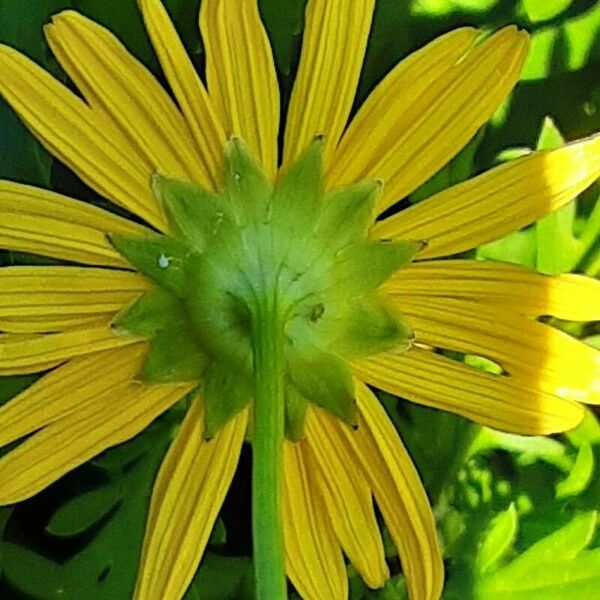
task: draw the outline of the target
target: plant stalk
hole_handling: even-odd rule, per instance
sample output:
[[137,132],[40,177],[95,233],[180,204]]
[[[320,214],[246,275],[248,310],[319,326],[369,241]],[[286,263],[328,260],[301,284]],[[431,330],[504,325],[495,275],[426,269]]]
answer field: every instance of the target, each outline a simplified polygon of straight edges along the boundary
[[282,488],[284,421],[284,378],[283,327],[278,308],[277,295],[274,293],[264,298],[252,316],[252,335],[254,366],[254,424],[252,441],[253,451],[252,495],[252,519],[256,596],[258,600],[283,600],[287,599],[284,557],[282,507]]

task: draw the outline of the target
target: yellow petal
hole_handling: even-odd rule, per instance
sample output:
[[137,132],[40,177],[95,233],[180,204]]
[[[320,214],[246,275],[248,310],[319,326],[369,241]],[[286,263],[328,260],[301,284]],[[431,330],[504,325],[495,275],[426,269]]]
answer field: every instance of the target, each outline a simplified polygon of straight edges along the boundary
[[315,474],[333,527],[345,553],[370,588],[382,588],[389,577],[381,536],[374,512],[371,490],[363,473],[356,469],[355,458],[344,437],[340,435],[335,421],[321,411],[311,410],[306,421],[306,431],[308,446],[311,451],[309,464],[315,464],[312,470]]
[[581,321],[600,320],[600,281],[579,275],[570,274],[555,276],[543,275],[525,267],[500,262],[467,260],[445,260],[413,263],[396,272],[382,287],[385,291],[395,296],[401,307],[406,295],[425,298],[436,296],[469,299],[502,307],[510,307],[510,311],[530,316],[554,316],[561,319]]
[[18,374],[35,373],[75,357],[131,344],[140,340],[126,336],[117,337],[112,332],[106,321],[105,324],[88,329],[78,329],[45,335],[33,335],[23,336],[16,334],[7,334],[0,337],[0,376]]
[[317,134],[324,134],[326,159],[336,147],[347,121],[353,103],[365,53],[374,7],[374,0],[309,0],[307,7],[301,57],[297,75],[291,97],[285,132],[284,165],[289,165],[295,161]]
[[417,472],[395,429],[375,396],[365,385],[359,384],[357,398],[361,418],[354,438],[363,472],[369,480],[378,505],[399,553],[411,600],[439,600],[443,586],[444,569],[433,516],[428,499]]
[[544,435],[564,431],[575,427],[582,419],[584,412],[583,406],[574,401],[557,397],[518,379],[491,374],[424,349],[414,348],[407,352],[387,353],[364,359],[355,365],[355,372],[370,385],[419,404],[455,413],[479,423],[499,429],[524,435]]
[[284,442],[284,475],[283,512],[284,537],[287,574],[304,600],[346,600],[348,595],[348,580],[344,561],[340,545],[336,538],[322,499],[307,461],[306,453],[308,449],[305,442],[292,443]]
[[87,461],[107,448],[126,441],[140,432],[188,392],[191,386],[151,386],[127,382],[95,397],[94,401],[65,416],[32,436],[6,455],[0,461],[0,505],[9,504],[21,501],[34,495],[64,475]]
[[189,126],[196,145],[196,150],[203,164],[202,176],[207,180],[209,189],[217,189],[223,161],[223,149],[227,138],[222,125],[217,117],[215,107],[185,50],[177,33],[167,13],[160,0],[138,0],[147,30],[163,70]]
[[182,598],[197,569],[214,524],[236,469],[247,423],[247,411],[238,414],[210,441],[205,441],[203,435],[203,417],[200,400],[196,399],[190,407],[182,425],[163,462],[154,486],[134,599],[146,600],[177,599]]
[[0,45],[0,93],[46,148],[55,156],[76,172],[79,177],[103,196],[136,214],[159,228],[163,226],[164,221],[150,187],[151,167],[146,164],[132,144],[122,134],[105,115],[93,110],[63,85],[33,62],[10,47]]
[[420,258],[443,256],[467,250],[521,228],[566,204],[590,185],[600,176],[600,134],[551,151],[539,151],[490,170],[483,174],[448,189],[379,223],[373,230],[374,237],[425,240],[428,246],[419,254]]
[[[363,177],[377,160],[382,160],[381,152],[387,149],[392,132],[402,132],[411,124],[406,122],[405,111],[422,97],[430,86],[450,71],[456,72],[456,63],[467,54],[472,48],[478,33],[476,29],[464,27],[450,32],[437,38],[399,63],[382,81],[368,97],[352,120],[339,146],[335,152],[328,173],[328,181],[330,185],[338,185],[342,182],[352,182]],[[422,104],[421,111],[426,107]],[[379,155],[374,154],[378,149]]]
[[106,316],[115,313],[141,293],[150,287],[149,281],[137,273],[88,267],[44,267],[12,266],[0,268],[0,321],[13,319],[17,322],[36,322],[42,327],[45,321],[51,322],[59,317],[67,320]]
[[92,328],[107,321],[105,316],[89,316],[81,315],[79,316],[45,316],[13,317],[6,319],[0,317],[0,331],[7,333],[21,333],[25,334],[40,333],[53,333],[60,332],[75,328]]
[[64,417],[96,401],[96,398],[130,380],[139,370],[145,349],[145,344],[137,344],[123,348],[107,350],[89,356],[76,358],[59,367],[34,383],[0,408],[0,447],[14,441]]
[[528,48],[528,35],[509,26],[476,47],[472,47],[476,32],[471,29],[460,29],[437,40],[399,65],[373,93],[342,140],[330,178],[331,186],[376,178],[383,180],[384,188],[378,205],[381,211],[407,195],[428,179],[458,153],[491,116],[517,82]]
[[549,394],[588,403],[600,403],[600,352],[582,343],[563,332],[544,324],[519,315],[507,314],[507,310],[466,300],[433,297],[426,299],[407,296],[400,308],[414,330],[418,341],[429,346],[485,357],[497,363],[528,389],[539,389]]
[[270,43],[261,21],[256,0],[203,0],[200,13],[200,24],[206,51],[206,74],[209,92],[227,135],[238,135],[245,140],[253,154],[258,157],[266,173],[273,179],[277,170],[278,156],[277,143],[279,124],[279,88]]
[[106,29],[74,11],[65,11],[54,16],[51,24],[45,27],[46,38],[53,52],[67,73],[80,90],[96,114],[106,116],[111,123],[131,141],[137,152],[152,169],[174,177],[191,180],[204,185],[207,180],[186,123],[168,95],[150,72],[128,52],[115,36]]
[[94,206],[46,190],[12,182],[0,180],[0,247],[10,250],[28,252],[80,263],[122,267],[129,266],[106,240],[106,233],[117,233],[125,235],[144,235],[147,229]]

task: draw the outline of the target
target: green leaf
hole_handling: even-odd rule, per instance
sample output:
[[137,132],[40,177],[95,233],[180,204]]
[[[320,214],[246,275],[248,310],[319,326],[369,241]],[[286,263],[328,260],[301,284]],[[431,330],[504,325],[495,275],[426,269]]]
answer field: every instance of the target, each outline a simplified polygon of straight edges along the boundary
[[[531,49],[521,77],[524,81],[542,79],[557,71],[576,71],[600,59],[600,48],[596,42],[600,31],[600,4],[593,2],[588,11],[569,18],[552,26],[538,29],[533,33],[531,40]],[[529,0],[531,5],[535,4],[539,11],[543,11],[544,7],[560,0],[539,1],[535,0]],[[560,56],[560,62],[556,61],[556,56]]]
[[572,468],[572,462],[567,454],[565,446],[556,440],[541,436],[522,436],[499,431],[482,426],[478,435],[473,441],[469,450],[469,456],[490,451],[496,449],[504,450],[515,455],[517,463],[522,466],[530,465],[537,461],[542,461],[558,468],[566,473]]
[[565,432],[565,435],[571,444],[578,448],[586,444],[596,445],[600,444],[600,424],[596,416],[590,409],[586,409],[584,418],[580,424],[575,429]]
[[579,600],[594,600],[600,585],[600,549],[585,551],[595,533],[597,517],[595,511],[577,515],[565,526],[534,544],[507,565],[480,580],[476,585],[475,600],[562,600],[565,596]]
[[[10,542],[0,542],[0,553],[3,563],[3,572],[5,579],[20,591],[35,598],[52,599],[65,598],[65,600],[76,600],[75,594],[71,590],[71,595],[65,595],[64,580],[64,570],[61,565],[29,549]],[[88,575],[85,571],[75,571],[70,583],[84,589]]]
[[123,491],[117,485],[106,485],[75,497],[61,506],[53,515],[46,528],[47,532],[52,535],[62,537],[70,537],[78,535],[86,531],[97,523],[114,508],[123,496]]
[[516,536],[518,525],[518,517],[515,505],[511,503],[508,509],[500,513],[493,519],[483,537],[483,541],[478,554],[476,568],[480,573],[484,573],[490,570],[503,558],[513,545]]
[[[94,486],[102,483],[126,491],[122,499],[105,517],[91,536],[82,538],[78,551],[58,560],[52,560],[31,549],[21,540],[17,543],[1,542],[0,549],[4,577],[15,589],[33,598],[43,599],[80,600],[84,598],[91,600],[132,598],[151,491],[156,473],[171,438],[171,431],[174,423],[173,414],[168,413],[159,419],[131,443],[143,445],[143,453],[121,470],[106,473],[84,466],[67,477],[72,481],[76,481],[79,489],[89,490],[90,484]],[[63,489],[64,498],[65,487],[59,481],[54,487],[42,493],[41,506]],[[46,539],[53,536],[48,532],[44,534]],[[105,454],[111,454],[115,450],[109,450]],[[28,537],[33,532],[28,529]],[[125,444],[118,450],[123,451]],[[8,593],[3,588],[0,592]]]
[[573,0],[521,0],[521,8],[531,23],[536,23],[550,20],[556,17],[565,10],[572,4]]
[[134,463],[148,451],[148,440],[146,436],[140,435],[132,439],[127,442],[111,448],[94,458],[91,462],[93,465],[112,474],[117,474],[126,469]]
[[477,258],[482,259],[504,261],[534,268],[536,263],[536,239],[534,230],[526,230],[514,232],[498,240],[484,244],[477,249]]
[[214,553],[208,552],[184,596],[184,600],[255,600],[254,589],[253,564],[251,560],[247,558],[221,556]]
[[594,458],[590,443],[584,443],[579,447],[577,456],[574,464],[567,477],[557,483],[555,487],[555,494],[557,499],[561,499],[581,494],[588,486],[592,478],[594,471]]

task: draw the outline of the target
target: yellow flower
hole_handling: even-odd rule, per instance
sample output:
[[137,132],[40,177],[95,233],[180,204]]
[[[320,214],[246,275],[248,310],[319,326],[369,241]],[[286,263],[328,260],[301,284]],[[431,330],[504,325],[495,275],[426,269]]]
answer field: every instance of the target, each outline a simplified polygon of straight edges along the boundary
[[[380,178],[384,185],[377,204],[378,214],[417,188],[460,151],[515,85],[527,51],[527,36],[510,26],[477,44],[478,31],[465,27],[443,36],[405,59],[381,82],[348,125],[372,19],[374,0],[308,0],[301,60],[288,112],[281,161],[278,153],[279,93],[271,50],[254,0],[203,0],[199,22],[206,51],[206,85],[200,80],[159,0],[139,0],[145,24],[177,104],[106,29],[71,11],[59,13],[45,31],[53,52],[83,96],[83,100],[22,55],[7,47],[0,47],[0,91],[43,145],[99,194],[143,220],[146,226],[56,193],[6,181],[0,182],[0,246],[87,265],[48,267],[3,267],[0,273],[0,376],[53,370],[0,409],[0,446],[30,436],[0,460],[0,503],[7,504],[26,499],[108,447],[130,439],[192,390],[196,384],[155,384],[136,380],[149,345],[135,337],[115,334],[109,326],[115,315],[153,284],[133,270],[106,235],[148,236],[150,227],[165,232],[168,224],[150,185],[156,171],[213,190],[220,188],[224,147],[232,134],[243,138],[271,181],[292,166],[319,133],[324,135],[325,178],[328,189]],[[354,431],[321,409],[309,408],[302,440],[283,443],[283,524],[287,575],[304,598],[342,599],[348,596],[344,552],[370,587],[382,587],[389,575],[373,504],[373,497],[397,546],[412,600],[437,600],[443,585],[443,563],[432,514],[417,473],[392,424],[367,384],[427,406],[451,411],[493,427],[525,434],[555,433],[576,426],[584,412],[579,402],[600,403],[600,358],[596,351],[531,318],[546,315],[575,320],[600,319],[600,283],[578,276],[546,277],[513,265],[440,258],[464,251],[527,225],[575,197],[600,175],[600,137],[595,136],[550,152],[537,152],[482,174],[374,224],[371,239],[427,241],[414,263],[397,271],[380,290],[416,332],[413,348],[388,351],[354,360],[359,425]],[[234,472],[250,417],[248,409],[239,410],[209,441],[204,438],[203,401],[195,397],[164,461],[154,487],[136,592],[138,599],[180,599],[194,574]],[[446,357],[436,349],[487,357],[502,367],[503,375],[492,375]]]

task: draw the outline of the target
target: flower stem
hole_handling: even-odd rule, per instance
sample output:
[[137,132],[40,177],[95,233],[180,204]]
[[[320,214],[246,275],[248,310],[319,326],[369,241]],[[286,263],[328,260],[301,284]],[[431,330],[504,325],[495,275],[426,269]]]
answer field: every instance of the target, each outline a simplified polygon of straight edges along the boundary
[[284,433],[283,328],[278,309],[277,297],[275,292],[258,305],[252,317],[252,337],[254,361],[254,419],[253,442],[252,516],[256,594],[257,600],[283,600],[287,598],[284,559],[282,513],[282,460]]

